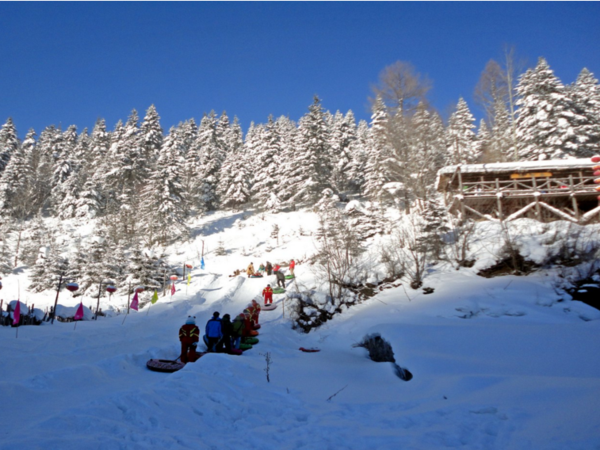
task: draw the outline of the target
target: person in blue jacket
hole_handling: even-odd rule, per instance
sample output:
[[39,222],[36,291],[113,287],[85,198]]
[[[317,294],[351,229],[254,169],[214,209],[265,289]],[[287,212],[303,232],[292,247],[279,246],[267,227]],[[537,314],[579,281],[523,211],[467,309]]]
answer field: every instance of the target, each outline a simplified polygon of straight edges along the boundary
[[217,352],[222,351],[223,342],[222,341],[223,334],[222,333],[221,320],[219,316],[219,312],[214,312],[212,318],[207,322],[205,331],[208,343],[207,342],[208,352]]

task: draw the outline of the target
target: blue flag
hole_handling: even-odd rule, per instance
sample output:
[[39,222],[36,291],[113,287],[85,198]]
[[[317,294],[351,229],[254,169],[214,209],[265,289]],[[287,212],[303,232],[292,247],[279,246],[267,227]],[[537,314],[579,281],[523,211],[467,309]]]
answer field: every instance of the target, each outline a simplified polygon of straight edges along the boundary
[[205,268],[205,264],[203,256],[201,260],[200,268],[203,269]]

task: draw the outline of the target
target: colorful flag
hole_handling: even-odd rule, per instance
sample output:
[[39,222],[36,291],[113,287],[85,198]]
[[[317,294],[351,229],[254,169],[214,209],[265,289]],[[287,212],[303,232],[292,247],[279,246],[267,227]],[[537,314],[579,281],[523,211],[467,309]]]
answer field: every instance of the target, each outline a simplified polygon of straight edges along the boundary
[[176,291],[175,286],[175,285],[176,284],[172,283],[171,290],[171,295],[174,295],[175,291]]
[[205,264],[204,259],[202,256],[200,267],[201,269],[205,269]]
[[77,321],[78,320],[82,320],[84,315],[83,305],[82,302],[81,302],[74,316],[73,320]]
[[13,325],[18,325],[20,321],[20,301],[17,301],[17,304],[13,314]]
[[189,286],[191,282],[191,275],[192,274],[188,273],[187,285]]
[[131,303],[130,308],[135,310],[138,311],[139,301],[137,292],[135,292],[135,294],[133,298]]
[[156,290],[155,290],[151,300],[151,303],[154,304],[158,301],[159,298]]

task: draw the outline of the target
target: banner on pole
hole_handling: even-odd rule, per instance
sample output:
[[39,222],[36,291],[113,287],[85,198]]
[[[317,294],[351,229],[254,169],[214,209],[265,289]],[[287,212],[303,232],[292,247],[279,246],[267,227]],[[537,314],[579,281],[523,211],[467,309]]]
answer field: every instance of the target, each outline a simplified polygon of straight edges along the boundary
[[17,300],[17,304],[15,309],[13,313],[13,325],[18,325],[20,321],[20,302],[21,301]]
[[191,282],[191,275],[192,274],[188,273],[187,284],[189,286]]
[[136,291],[133,298],[131,303],[130,308],[135,310],[138,311],[139,304],[138,293],[137,291]]
[[175,285],[176,284],[172,283],[171,290],[171,295],[175,295],[174,294],[176,290]]
[[205,268],[205,264],[203,256],[201,260],[200,268],[204,270]]
[[73,319],[76,321],[78,320],[82,320],[84,316],[83,304],[81,302],[75,314]]
[[154,304],[158,301],[159,298],[158,297],[157,291],[155,290],[151,300],[151,303]]

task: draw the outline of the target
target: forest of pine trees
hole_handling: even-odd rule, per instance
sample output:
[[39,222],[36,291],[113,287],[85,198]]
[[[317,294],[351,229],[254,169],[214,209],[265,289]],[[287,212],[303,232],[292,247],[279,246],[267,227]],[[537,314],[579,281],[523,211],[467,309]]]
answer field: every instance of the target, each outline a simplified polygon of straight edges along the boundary
[[[543,58],[519,77],[506,77],[498,63],[488,63],[477,92],[487,115],[478,125],[465,100],[461,97],[446,123],[427,100],[428,81],[422,79],[407,62],[387,67],[373,98],[371,122],[356,122],[353,112],[330,114],[316,95],[304,116],[296,123],[286,117],[269,117],[265,124],[252,123],[245,135],[237,119],[209,112],[197,124],[192,118],[164,132],[156,107],[150,106],[142,120],[134,109],[125,123],[119,121],[111,132],[100,118],[91,132],[70,126],[65,130],[51,125],[38,133],[30,129],[21,141],[10,117],[0,130],[0,225],[20,248],[7,249],[8,235],[3,236],[0,258],[0,271],[9,272],[20,259],[32,267],[35,289],[44,289],[43,274],[60,272],[65,264],[57,231],[44,229],[41,218],[80,219],[98,218],[95,248],[82,248],[70,258],[69,270],[74,273],[85,267],[112,279],[122,279],[129,265],[137,266],[137,278],[158,279],[150,267],[160,268],[162,263],[139,250],[169,243],[187,234],[186,219],[213,210],[253,207],[273,211],[312,206],[321,200],[326,189],[342,198],[352,196],[384,206],[394,205],[409,212],[415,204],[425,205],[434,195],[433,187],[437,170],[445,165],[590,156],[600,152],[600,87],[594,75],[584,68],[574,83],[566,86],[558,79]],[[103,246],[122,259],[109,265],[99,255]],[[100,275],[78,273],[79,279],[86,280]],[[39,258],[36,249],[42,247],[47,251]]]

